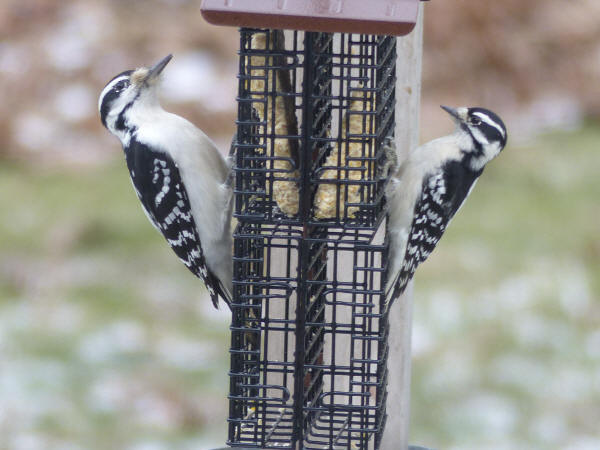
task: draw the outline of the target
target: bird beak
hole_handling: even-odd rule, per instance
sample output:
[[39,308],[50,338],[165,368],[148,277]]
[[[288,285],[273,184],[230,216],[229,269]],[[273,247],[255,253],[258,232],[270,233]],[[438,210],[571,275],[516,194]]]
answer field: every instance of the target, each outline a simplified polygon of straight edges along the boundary
[[447,106],[441,105],[442,110],[443,109],[452,116],[455,120],[458,123],[466,121],[467,117],[468,109],[463,107],[459,108],[452,108]]
[[169,54],[149,69],[148,73],[146,77],[146,81],[150,81],[157,78],[172,58],[172,54]]

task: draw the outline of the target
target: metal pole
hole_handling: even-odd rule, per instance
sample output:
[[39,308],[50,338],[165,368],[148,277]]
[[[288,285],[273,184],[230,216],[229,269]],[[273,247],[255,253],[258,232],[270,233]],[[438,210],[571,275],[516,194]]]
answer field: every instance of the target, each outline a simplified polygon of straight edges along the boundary
[[[380,450],[403,450],[408,448],[408,437],[410,413],[411,336],[412,326],[412,295],[413,291],[411,282],[402,297],[394,302],[389,315],[390,331],[389,341],[390,351],[388,362],[388,381],[387,420]],[[415,29],[408,35],[397,39],[397,56],[396,113],[396,142],[399,164],[403,161],[409,149],[417,147],[419,142],[419,120],[423,31],[423,5],[419,6],[419,17]]]

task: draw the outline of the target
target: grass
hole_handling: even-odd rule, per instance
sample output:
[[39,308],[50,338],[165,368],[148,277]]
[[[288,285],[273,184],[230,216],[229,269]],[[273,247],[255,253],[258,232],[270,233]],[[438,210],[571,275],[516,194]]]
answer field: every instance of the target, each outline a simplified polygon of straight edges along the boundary
[[[122,160],[94,170],[39,170],[5,161],[0,167],[0,191],[12,194],[0,196],[0,330],[1,369],[0,374],[0,448],[210,448],[223,443],[225,436],[228,354],[227,312],[214,312],[201,284],[180,264],[146,219],[133,192]],[[430,259],[417,271],[416,288],[411,441],[438,448],[598,448],[600,387],[597,370],[600,363],[600,238],[600,183],[598,179],[600,127],[591,123],[580,131],[549,134],[527,145],[509,147],[491,164]]]
[[[160,441],[169,448],[184,446],[207,448],[207,436],[219,445],[225,433],[227,383],[222,382],[228,366],[226,347],[228,332],[225,312],[211,312],[212,306],[204,303],[204,287],[173,256],[161,237],[148,223],[133,192],[122,160],[111,165],[88,171],[56,170],[39,171],[29,167],[7,163],[0,166],[0,190],[16,194],[0,197],[0,213],[5,219],[0,225],[0,344],[3,368],[0,380],[0,448],[133,448]],[[2,414],[9,414],[14,418],[8,423]]]

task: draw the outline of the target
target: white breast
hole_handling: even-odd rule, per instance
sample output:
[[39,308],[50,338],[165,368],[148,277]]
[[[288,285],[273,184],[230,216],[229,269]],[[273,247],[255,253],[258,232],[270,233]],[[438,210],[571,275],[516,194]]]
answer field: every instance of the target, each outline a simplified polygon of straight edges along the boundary
[[425,175],[431,174],[439,170],[444,162],[460,158],[460,153],[455,136],[450,135],[429,142],[411,151],[393,178],[387,193],[387,198],[389,206],[388,225],[388,231],[390,243],[388,278],[388,284],[386,291],[390,288],[401,268],[404,258],[408,237],[414,214],[415,204],[421,196],[423,179]]

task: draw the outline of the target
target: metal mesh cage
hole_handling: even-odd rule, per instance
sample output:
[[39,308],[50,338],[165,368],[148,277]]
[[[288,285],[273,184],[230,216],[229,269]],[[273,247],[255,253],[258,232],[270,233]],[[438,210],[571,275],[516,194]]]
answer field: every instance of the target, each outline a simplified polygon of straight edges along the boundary
[[228,445],[242,447],[319,449],[326,448],[378,448],[385,421],[387,338],[387,314],[383,311],[387,245],[384,235],[385,202],[384,191],[388,179],[386,141],[394,136],[395,38],[383,36],[241,29],[238,127],[234,167],[236,182],[234,215],[238,222],[234,236],[234,295],[231,334],[230,408]]

